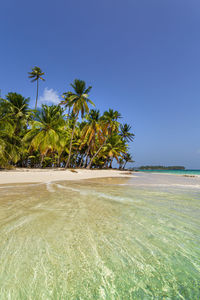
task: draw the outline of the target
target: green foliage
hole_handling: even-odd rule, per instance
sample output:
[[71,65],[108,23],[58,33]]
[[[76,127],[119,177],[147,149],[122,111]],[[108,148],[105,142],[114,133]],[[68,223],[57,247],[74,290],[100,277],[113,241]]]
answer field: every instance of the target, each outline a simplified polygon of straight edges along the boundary
[[[89,105],[95,105],[89,98],[89,94],[91,86],[87,87],[84,81],[76,79],[71,85],[72,90],[63,94],[63,99],[59,105],[42,105],[41,110],[31,110],[29,106],[29,99],[17,93],[8,93],[5,99],[0,99],[0,168],[21,167],[69,167],[106,168],[112,166],[114,160],[119,163],[120,168],[124,168],[127,162],[132,162],[132,158],[128,151],[128,142],[133,140],[134,134],[130,132],[131,128],[128,124],[120,125],[121,114],[117,111],[110,109],[101,115],[99,110],[93,109],[89,110]],[[44,75],[40,68],[36,67],[29,74],[32,81],[36,81]],[[77,121],[80,114],[82,121]]]
[[73,84],[70,85],[73,89],[72,93],[71,91],[65,93],[65,101],[61,101],[61,104],[69,107],[72,108],[72,112],[74,117],[74,121],[73,128],[71,135],[71,139],[70,143],[68,159],[67,160],[66,167],[68,167],[70,163],[70,162],[73,140],[75,129],[76,124],[79,114],[80,111],[81,113],[81,117],[83,118],[85,113],[89,113],[89,109],[88,105],[89,103],[93,105],[94,107],[94,103],[88,98],[88,94],[90,91],[92,87],[90,85],[87,89],[85,82],[81,80],[77,79],[75,79]]
[[120,129],[121,131],[120,136],[127,142],[133,141],[135,135],[134,134],[130,132],[131,128],[131,126],[129,124],[125,123],[126,124],[121,125],[123,124],[120,124]]
[[19,94],[15,93],[9,93],[6,97],[6,99],[0,99],[0,166],[3,167],[17,163],[23,150],[22,138],[27,128],[27,123],[30,117],[31,112],[28,107],[29,102],[29,98],[26,99]]
[[42,71],[39,67],[35,66],[34,69],[33,67],[31,72],[28,72],[29,76],[28,76],[31,80],[32,78],[31,82],[38,81],[36,80],[40,79],[44,81],[45,80],[42,76],[44,75],[44,71],[43,73]]
[[48,152],[50,153],[55,152],[60,157],[61,153],[63,152],[67,142],[69,139],[69,129],[67,130],[67,125],[65,122],[62,107],[53,105],[52,106],[42,105],[42,109],[40,113],[36,113],[36,120],[32,120],[30,123],[30,128],[24,137],[24,141],[29,147],[29,151],[33,150],[40,152],[42,159],[42,163],[44,157]]

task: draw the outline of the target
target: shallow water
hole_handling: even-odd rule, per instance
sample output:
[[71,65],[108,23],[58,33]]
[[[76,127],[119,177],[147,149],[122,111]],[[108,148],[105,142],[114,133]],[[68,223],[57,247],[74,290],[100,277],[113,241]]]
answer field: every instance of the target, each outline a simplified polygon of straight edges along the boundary
[[193,169],[177,170],[167,170],[153,169],[155,170],[150,169],[148,170],[138,170],[141,172],[159,173],[170,174],[191,175],[200,175],[200,170],[196,169],[195,170]]
[[185,186],[179,182],[172,185],[168,184],[143,181],[139,177],[135,179],[103,179],[72,182],[4,186],[0,186],[0,299],[130,299],[200,299],[200,190],[196,183],[191,189],[191,184]]

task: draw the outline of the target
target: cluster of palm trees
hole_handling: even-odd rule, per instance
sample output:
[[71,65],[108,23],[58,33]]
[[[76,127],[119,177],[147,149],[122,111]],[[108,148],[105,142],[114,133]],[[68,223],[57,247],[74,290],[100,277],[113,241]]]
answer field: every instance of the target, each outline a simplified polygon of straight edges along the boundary
[[127,124],[121,124],[119,121],[121,117],[120,113],[111,109],[105,112],[101,115],[99,110],[90,107],[95,105],[89,98],[89,93],[92,87],[87,87],[84,81],[76,79],[71,85],[72,91],[64,92],[59,105],[43,106],[37,110],[38,92],[38,79],[44,80],[43,73],[40,68],[36,67],[28,74],[32,81],[37,81],[37,94],[36,98],[35,109],[30,109],[29,104],[30,99],[16,93],[8,93],[5,99],[0,99],[0,168],[25,167],[56,167],[71,168],[75,167],[86,168],[111,168],[114,160],[119,163],[119,168],[125,168],[126,162],[133,162],[132,158],[128,151],[128,143],[134,140],[134,135],[131,131],[131,127]]

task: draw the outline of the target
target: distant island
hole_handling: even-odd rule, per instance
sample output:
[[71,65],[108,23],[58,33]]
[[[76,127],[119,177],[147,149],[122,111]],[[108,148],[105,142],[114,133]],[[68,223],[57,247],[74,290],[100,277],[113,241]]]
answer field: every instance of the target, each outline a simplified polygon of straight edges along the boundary
[[183,166],[150,166],[146,165],[148,166],[142,166],[137,169],[139,170],[185,170],[185,167]]

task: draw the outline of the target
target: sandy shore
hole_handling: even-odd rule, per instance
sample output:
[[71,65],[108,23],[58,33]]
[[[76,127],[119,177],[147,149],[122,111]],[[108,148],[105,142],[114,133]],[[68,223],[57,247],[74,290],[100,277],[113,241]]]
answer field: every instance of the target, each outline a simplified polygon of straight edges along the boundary
[[74,170],[66,169],[68,170],[60,169],[17,169],[15,170],[4,170],[0,171],[0,185],[9,184],[32,183],[46,183],[56,181],[61,181],[89,179],[101,178],[112,177],[134,177],[134,184],[139,186],[144,184],[147,185],[169,185],[173,186],[180,185],[194,187],[200,187],[200,176],[188,176],[177,174],[148,173],[142,172],[138,172],[132,173],[128,171],[123,171],[110,169],[102,170],[96,170],[78,169]]
[[53,181],[72,180],[88,179],[92,178],[115,177],[122,177],[133,176],[130,172],[126,171],[112,170],[88,170],[84,169],[70,170],[61,170],[33,169],[27,170],[29,169],[16,169],[18,170],[0,171],[0,184],[21,183],[44,183]]

